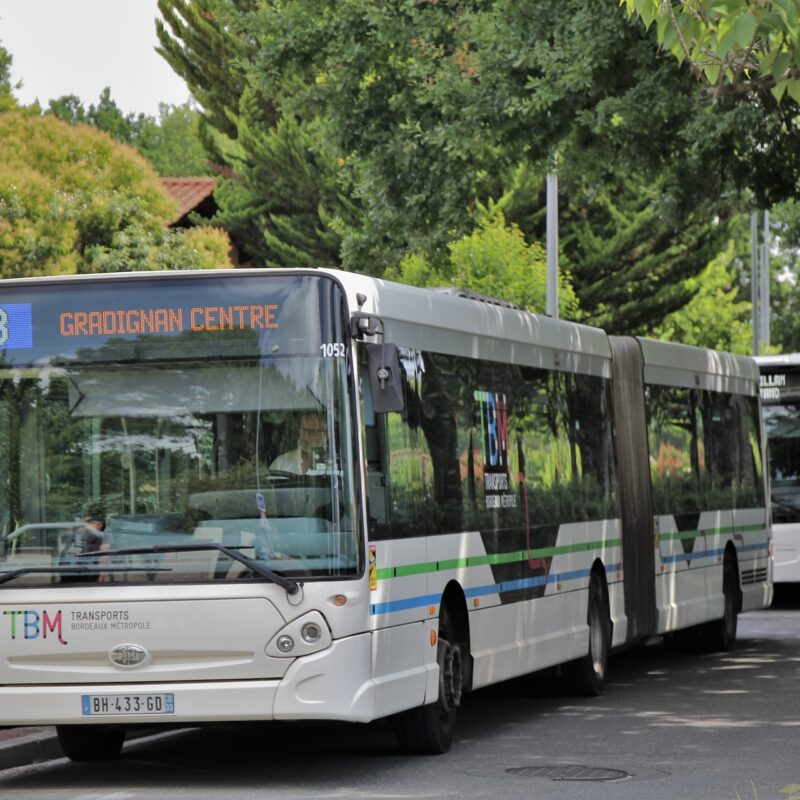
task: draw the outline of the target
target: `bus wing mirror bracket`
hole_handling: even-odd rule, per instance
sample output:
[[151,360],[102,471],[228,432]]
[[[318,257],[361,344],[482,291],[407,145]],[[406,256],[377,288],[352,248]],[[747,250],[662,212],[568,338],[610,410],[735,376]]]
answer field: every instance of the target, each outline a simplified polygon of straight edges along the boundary
[[384,333],[384,329],[383,322],[379,317],[362,312],[357,312],[352,314],[351,319],[351,334],[353,338],[361,340],[366,336],[372,336]]
[[376,413],[399,412],[404,409],[404,402],[399,353],[397,346],[390,343],[381,344],[366,344],[369,377],[373,408]]

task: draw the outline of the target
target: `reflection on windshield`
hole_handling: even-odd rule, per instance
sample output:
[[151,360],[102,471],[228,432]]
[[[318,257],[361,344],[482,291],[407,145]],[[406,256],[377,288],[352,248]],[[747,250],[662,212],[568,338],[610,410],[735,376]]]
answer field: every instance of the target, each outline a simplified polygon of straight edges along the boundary
[[4,586],[35,583],[177,581],[260,579],[247,561],[283,576],[309,578],[356,573],[359,567],[355,533],[345,361],[295,356],[263,362],[243,361],[7,370],[0,384],[0,506],[1,511],[0,572],[23,571]]
[[773,521],[777,523],[800,522],[800,407],[797,403],[784,405],[764,405],[763,410],[768,443],[771,483],[771,493]]

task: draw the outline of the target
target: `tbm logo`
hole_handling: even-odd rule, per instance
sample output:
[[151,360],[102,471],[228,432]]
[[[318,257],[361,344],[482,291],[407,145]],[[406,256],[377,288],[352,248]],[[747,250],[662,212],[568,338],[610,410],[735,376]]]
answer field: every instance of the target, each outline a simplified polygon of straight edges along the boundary
[[501,468],[506,469],[508,465],[508,408],[505,395],[479,390],[474,390],[474,398],[481,406],[482,448],[484,456],[484,466],[491,468]]
[[[38,639],[40,635],[44,639],[48,637],[48,632],[57,636],[59,642],[63,645],[67,644],[62,635],[62,613],[59,609],[51,619],[47,611],[40,612],[33,610],[6,610],[2,613],[10,619],[11,640],[16,639],[19,631],[26,640]],[[21,624],[18,626],[18,619]]]

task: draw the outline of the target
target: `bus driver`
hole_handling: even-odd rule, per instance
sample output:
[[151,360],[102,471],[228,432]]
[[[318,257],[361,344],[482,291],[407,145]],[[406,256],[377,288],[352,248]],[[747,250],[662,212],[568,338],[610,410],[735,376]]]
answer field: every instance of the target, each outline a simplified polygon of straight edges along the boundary
[[301,475],[309,474],[313,475],[328,472],[327,461],[327,442],[325,420],[321,413],[317,411],[306,411],[300,417],[297,448],[278,456],[270,465],[271,470],[281,471]]

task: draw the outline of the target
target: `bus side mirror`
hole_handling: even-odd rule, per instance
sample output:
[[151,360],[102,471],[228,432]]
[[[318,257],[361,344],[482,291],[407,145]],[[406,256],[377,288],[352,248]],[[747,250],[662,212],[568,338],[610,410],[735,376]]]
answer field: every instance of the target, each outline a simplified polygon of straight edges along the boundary
[[381,344],[366,344],[369,377],[373,408],[376,413],[399,412],[404,409],[404,402],[399,353],[396,345],[389,343]]

